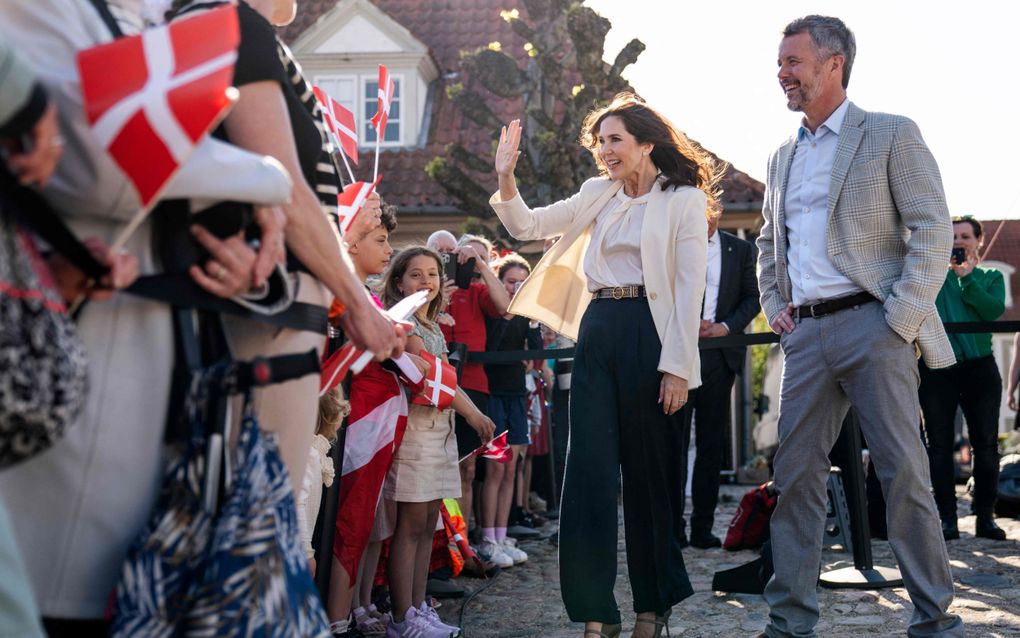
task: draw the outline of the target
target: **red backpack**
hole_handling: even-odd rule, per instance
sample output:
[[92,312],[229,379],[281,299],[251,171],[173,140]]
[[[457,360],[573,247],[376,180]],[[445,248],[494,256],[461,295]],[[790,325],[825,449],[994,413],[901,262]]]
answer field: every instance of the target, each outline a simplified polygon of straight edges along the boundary
[[723,545],[726,550],[756,549],[762,546],[770,537],[770,519],[777,502],[777,494],[773,482],[769,481],[747,492],[742,498],[735,514],[729,526]]

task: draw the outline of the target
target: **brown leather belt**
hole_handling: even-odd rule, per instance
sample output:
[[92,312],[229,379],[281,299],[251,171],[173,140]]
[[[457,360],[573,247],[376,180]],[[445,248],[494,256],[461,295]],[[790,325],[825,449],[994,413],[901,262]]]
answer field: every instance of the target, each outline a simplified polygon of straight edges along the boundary
[[646,297],[646,291],[644,285],[629,285],[631,286],[610,287],[598,289],[592,293],[592,299],[615,299],[615,300]]
[[793,319],[799,320],[808,317],[812,317],[816,318],[833,313],[837,311],[871,302],[878,301],[874,296],[867,292],[861,292],[851,295],[837,298],[813,304],[808,304],[795,308],[793,312]]

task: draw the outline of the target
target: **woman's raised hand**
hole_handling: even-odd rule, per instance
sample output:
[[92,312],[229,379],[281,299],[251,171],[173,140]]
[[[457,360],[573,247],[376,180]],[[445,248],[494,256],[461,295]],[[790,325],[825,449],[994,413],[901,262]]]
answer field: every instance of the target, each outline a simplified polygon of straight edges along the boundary
[[501,129],[500,139],[495,156],[495,168],[498,176],[502,178],[512,177],[520,153],[519,148],[521,136],[521,130],[520,121],[515,119]]

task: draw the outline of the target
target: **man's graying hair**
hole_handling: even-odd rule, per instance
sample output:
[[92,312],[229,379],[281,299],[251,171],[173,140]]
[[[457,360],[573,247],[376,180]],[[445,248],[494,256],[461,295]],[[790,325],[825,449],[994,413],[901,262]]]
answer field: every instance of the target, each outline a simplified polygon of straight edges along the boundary
[[831,55],[840,55],[844,57],[842,84],[843,88],[847,89],[856,51],[856,42],[852,31],[839,19],[834,17],[815,15],[810,15],[794,20],[783,29],[783,38],[807,32],[818,50],[820,59],[824,59]]

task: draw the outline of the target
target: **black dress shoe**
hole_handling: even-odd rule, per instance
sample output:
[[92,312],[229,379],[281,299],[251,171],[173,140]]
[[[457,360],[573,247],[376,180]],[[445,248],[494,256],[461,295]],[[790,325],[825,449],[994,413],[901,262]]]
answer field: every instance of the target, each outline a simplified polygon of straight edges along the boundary
[[1006,540],[1006,533],[995,523],[994,518],[990,516],[986,517],[983,516],[976,519],[975,530],[975,536],[995,540]]
[[690,538],[690,546],[701,549],[708,549],[721,547],[722,543],[720,539],[712,534],[706,535],[692,535]]
[[942,524],[942,533],[945,541],[960,539],[960,535],[956,519],[942,519],[941,526]]

